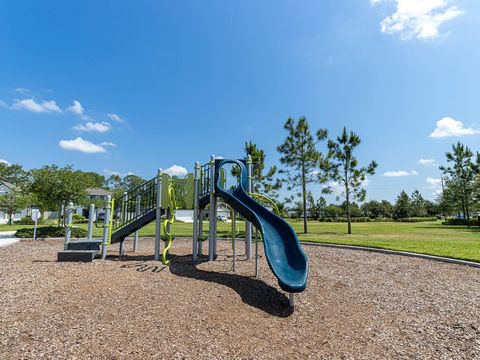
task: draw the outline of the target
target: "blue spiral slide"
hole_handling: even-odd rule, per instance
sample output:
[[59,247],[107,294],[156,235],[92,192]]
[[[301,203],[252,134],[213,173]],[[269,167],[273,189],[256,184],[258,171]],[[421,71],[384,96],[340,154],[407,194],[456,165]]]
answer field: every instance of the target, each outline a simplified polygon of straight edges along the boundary
[[[248,179],[246,168],[242,162],[237,160],[222,160],[215,160],[215,192],[230,206],[238,212],[246,219],[252,223],[260,232],[262,236],[266,258],[269,266],[273,273],[277,277],[280,287],[285,291],[291,293],[298,293],[303,291],[306,287],[308,271],[308,260],[302,249],[297,236],[292,227],[284,220],[266,208],[249,196],[247,191]],[[219,174],[220,169],[227,164],[236,164],[241,168],[240,183],[236,189],[232,190],[228,190],[222,187]]]

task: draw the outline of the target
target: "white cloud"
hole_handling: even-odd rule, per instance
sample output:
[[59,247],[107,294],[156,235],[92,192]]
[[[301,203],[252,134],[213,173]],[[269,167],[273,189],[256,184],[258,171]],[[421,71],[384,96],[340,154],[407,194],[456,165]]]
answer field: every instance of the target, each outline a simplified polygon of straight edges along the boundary
[[27,94],[31,92],[31,90],[27,88],[19,87],[18,87],[14,89],[14,92],[22,94]]
[[433,138],[458,137],[479,134],[480,130],[475,129],[471,128],[465,127],[463,123],[452,118],[448,117],[445,117],[436,122],[436,127],[433,131],[429,136]]
[[80,102],[76,100],[74,100],[71,106],[66,109],[68,111],[74,113],[78,115],[83,115],[84,113],[84,109]]
[[104,146],[117,147],[115,146],[117,145],[112,142],[103,141],[103,142],[98,145],[103,146]]
[[31,90],[27,88],[19,87],[17,88],[15,88],[14,91],[15,92],[22,94],[27,94],[31,92]]
[[427,177],[426,182],[428,188],[433,188],[435,189],[441,187],[442,183],[442,180],[438,178]]
[[107,122],[96,123],[90,122],[86,122],[88,123],[78,125],[74,127],[75,130],[85,132],[95,132],[104,133],[110,130],[111,129],[111,125]]
[[428,189],[433,190],[431,194],[432,196],[436,197],[442,194],[442,180],[439,178],[437,178],[427,177],[426,181],[426,185],[425,188]]
[[0,107],[4,107],[8,108],[8,106],[6,102],[2,100],[0,100]]
[[0,159],[0,163],[7,164],[5,165],[10,165],[12,164],[8,161],[4,159]]
[[437,196],[441,195],[443,191],[441,190],[443,189],[438,189],[433,192],[432,193],[433,196]]
[[[330,181],[327,185],[328,188],[332,191],[334,195],[341,197],[345,196],[345,190],[343,185],[338,182],[334,181]],[[363,182],[362,181],[361,187],[364,188],[368,187],[370,183],[370,181],[368,177],[367,176]]]
[[187,175],[188,172],[186,168],[182,166],[176,165],[172,165],[172,166],[164,170],[163,171],[163,172],[168,174],[171,176],[183,176]]
[[463,13],[459,6],[451,4],[457,0],[370,0],[371,5],[374,6],[384,2],[395,2],[396,6],[396,11],[391,15],[384,18],[381,23],[381,32],[389,34],[398,34],[402,40],[406,40],[414,38],[421,39],[430,39],[438,37],[441,34],[439,29],[442,24],[457,17]]
[[111,170],[106,168],[102,170],[107,176],[116,175],[123,177],[130,175],[134,175],[134,172],[130,171],[125,173],[120,173],[122,172]]
[[32,98],[30,99],[15,100],[13,106],[12,104],[12,109],[19,110],[25,110],[36,113],[61,113],[62,111],[58,106],[54,100],[38,102]]
[[418,160],[418,164],[420,165],[427,166],[431,166],[435,165],[436,162],[435,159],[424,159],[422,158]]
[[66,111],[71,112],[77,115],[84,120],[88,121],[93,119],[91,117],[85,114],[85,110],[81,103],[77,100],[74,100],[71,106],[69,106],[66,110]]
[[414,170],[410,171],[398,170],[400,171],[389,171],[385,172],[382,176],[389,177],[401,177],[410,176],[414,176],[418,175],[418,172]]
[[99,145],[90,142],[81,138],[80,136],[75,139],[71,140],[60,140],[59,145],[62,148],[66,150],[77,151],[90,154],[97,153],[105,153],[106,149]]
[[114,113],[108,113],[107,116],[113,121],[120,122],[124,122],[124,119],[123,119],[118,115]]

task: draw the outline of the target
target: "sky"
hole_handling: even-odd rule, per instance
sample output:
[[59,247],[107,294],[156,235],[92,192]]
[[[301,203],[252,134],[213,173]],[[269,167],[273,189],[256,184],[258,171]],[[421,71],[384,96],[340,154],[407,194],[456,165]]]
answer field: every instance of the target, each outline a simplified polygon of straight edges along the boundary
[[[45,164],[73,165],[77,168],[107,175],[132,173],[150,179],[159,167],[177,175],[192,170],[195,160],[205,164],[212,154],[229,158],[244,157],[244,142],[251,140],[267,152],[267,165],[279,164],[276,148],[287,135],[282,126],[288,117],[307,117],[312,129],[326,128],[334,138],[344,126],[360,135],[362,142],[357,154],[361,165],[376,160],[379,164],[377,171],[365,184],[368,199],[394,200],[400,191],[419,189],[426,198],[434,199],[440,188],[439,168],[452,144],[461,141],[476,151],[480,150],[480,3],[476,0],[351,0],[177,1],[144,0],[130,1],[0,1],[0,161],[22,164],[27,169],[40,167]],[[313,186],[314,195],[319,196],[321,186]],[[325,152],[326,143],[318,147]]]

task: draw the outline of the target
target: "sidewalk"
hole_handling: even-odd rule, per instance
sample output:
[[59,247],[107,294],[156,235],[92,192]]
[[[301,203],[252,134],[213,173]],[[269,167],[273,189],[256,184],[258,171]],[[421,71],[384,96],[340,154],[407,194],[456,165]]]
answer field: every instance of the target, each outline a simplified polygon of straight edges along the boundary
[[19,241],[19,238],[17,238],[13,235],[15,235],[15,231],[4,231],[0,232],[0,247],[11,245]]

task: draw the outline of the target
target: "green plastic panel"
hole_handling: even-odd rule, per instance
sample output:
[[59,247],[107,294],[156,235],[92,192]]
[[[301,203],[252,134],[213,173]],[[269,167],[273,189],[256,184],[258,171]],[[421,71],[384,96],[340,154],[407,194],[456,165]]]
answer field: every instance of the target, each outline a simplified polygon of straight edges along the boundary
[[193,209],[194,207],[194,175],[193,173],[189,173],[185,178],[184,183],[184,190],[183,194],[184,202],[184,208],[187,209]]
[[224,168],[221,168],[219,172],[220,176],[220,183],[223,188],[225,188],[226,184],[226,180],[227,176],[226,171]]
[[161,176],[161,208],[166,209],[168,206],[169,201],[168,196],[168,188],[171,181],[172,181],[170,176],[166,173],[162,173]]

